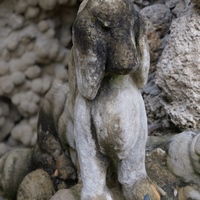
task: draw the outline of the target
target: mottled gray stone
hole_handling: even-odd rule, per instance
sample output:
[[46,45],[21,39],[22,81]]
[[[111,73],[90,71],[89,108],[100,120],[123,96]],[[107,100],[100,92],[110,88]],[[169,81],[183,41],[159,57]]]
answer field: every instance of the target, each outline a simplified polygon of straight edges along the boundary
[[38,169],[28,174],[23,180],[19,187],[17,195],[17,200],[39,200],[43,199],[46,200],[50,199],[54,192],[53,182],[51,180],[49,176],[45,171],[41,169]]
[[169,145],[167,161],[168,166],[171,171],[176,175],[183,180],[188,183],[193,183],[199,185],[200,185],[200,173],[199,166],[200,168],[199,162],[200,156],[199,151],[200,135],[190,131],[186,131],[172,137]]
[[200,35],[200,23],[199,19],[200,15],[200,9],[194,7],[182,16],[173,21],[170,29],[171,31],[170,37],[167,45],[164,50],[160,59],[157,65],[157,71],[156,82],[162,90],[162,95],[164,96],[165,100],[162,101],[166,112],[173,123],[179,127],[183,129],[190,128],[195,128],[195,129],[200,127],[200,106],[199,102],[200,98],[200,75],[199,71],[200,59],[199,55]]
[[5,154],[4,156],[0,158],[0,187],[3,191],[4,195],[8,197],[10,199],[14,199],[16,195],[19,185],[22,181],[25,176],[32,170],[32,161],[31,163],[32,150],[30,149],[18,149]]
[[[158,59],[163,48],[162,44],[162,40],[163,38],[169,30],[172,20],[172,14],[170,10],[166,5],[158,4],[153,4],[155,5],[151,5],[144,8],[140,11],[141,15],[144,16],[147,26],[147,36],[150,48],[151,63],[153,63],[157,62]],[[155,69],[155,63],[154,66],[152,66],[150,67]],[[162,49],[161,47],[162,45]]]

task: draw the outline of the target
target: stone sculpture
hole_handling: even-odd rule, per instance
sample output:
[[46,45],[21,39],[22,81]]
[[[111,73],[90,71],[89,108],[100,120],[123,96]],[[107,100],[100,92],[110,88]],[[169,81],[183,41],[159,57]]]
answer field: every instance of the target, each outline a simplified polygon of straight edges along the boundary
[[[199,132],[197,133],[190,131],[185,131],[181,133],[173,136],[170,140],[169,144],[167,162],[168,168],[177,176],[183,181],[190,184],[183,188],[182,188],[180,192],[180,199],[200,199],[200,194],[199,190],[200,184],[200,162],[199,164],[200,157],[200,136]],[[185,196],[185,198],[181,197],[181,195]]]
[[128,1],[97,1],[91,0],[86,2],[76,18],[73,31],[73,62],[71,67],[76,76],[77,86],[77,91],[75,95],[74,114],[74,123],[75,139],[83,183],[82,196],[84,200],[105,198],[104,199],[111,200],[112,196],[106,186],[106,173],[109,162],[118,161],[118,180],[122,184],[124,195],[127,199],[133,199],[133,185],[146,179],[146,174],[144,162],[145,156],[145,145],[147,136],[146,117],[142,98],[139,89],[146,82],[149,65],[149,56],[143,28],[142,21]]
[[[55,160],[62,154],[62,150],[58,149],[55,151],[54,147],[59,146],[59,142],[63,143],[63,133],[69,147],[69,153],[75,166],[77,162],[73,154],[77,152],[83,186],[81,194],[81,200],[94,200],[103,199],[110,200],[114,199],[112,194],[106,185],[106,176],[108,167],[112,162],[116,167],[118,181],[122,187],[123,195],[126,200],[136,200],[143,199],[148,194],[151,200],[160,198],[154,187],[147,178],[145,166],[145,146],[147,138],[147,120],[143,100],[140,93],[140,89],[146,83],[149,69],[149,54],[144,25],[142,18],[134,9],[131,1],[119,0],[85,0],[81,5],[74,23],[73,30],[73,46],[71,52],[70,62],[68,67],[69,73],[69,91],[62,94],[56,91],[60,88],[64,90],[64,86],[59,86],[51,90],[44,101],[40,113],[38,127],[38,141],[39,149],[47,148]],[[48,134],[52,141],[51,146],[47,144],[48,140],[44,139]],[[58,131],[58,137],[55,135]]]

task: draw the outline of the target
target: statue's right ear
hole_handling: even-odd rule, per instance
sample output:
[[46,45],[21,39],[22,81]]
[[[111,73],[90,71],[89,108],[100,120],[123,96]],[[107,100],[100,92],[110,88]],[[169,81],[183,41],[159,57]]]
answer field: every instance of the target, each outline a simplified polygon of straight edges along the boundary
[[74,23],[73,30],[73,41],[74,59],[76,74],[78,90],[86,99],[90,100],[94,99],[97,94],[98,90],[100,86],[105,73],[106,53],[106,45],[104,40],[104,36],[103,32],[96,21],[96,19],[85,9],[79,13]]

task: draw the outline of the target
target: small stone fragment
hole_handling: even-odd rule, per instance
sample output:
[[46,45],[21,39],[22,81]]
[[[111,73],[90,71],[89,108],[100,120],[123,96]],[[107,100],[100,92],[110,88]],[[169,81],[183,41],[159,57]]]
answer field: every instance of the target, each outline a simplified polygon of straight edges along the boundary
[[4,94],[10,94],[14,89],[14,85],[12,81],[10,76],[5,76],[1,78],[0,79],[0,87],[1,87]]
[[4,61],[0,61],[0,76],[6,75],[8,73],[9,69],[9,64],[8,63]]
[[32,79],[39,77],[39,76],[41,73],[41,68],[38,66],[31,66],[33,67],[29,67],[26,71],[25,74],[27,78]]
[[52,10],[55,6],[57,2],[57,0],[39,0],[39,4],[42,9],[47,10]]
[[23,82],[24,84],[25,78],[25,77],[24,73],[20,72],[21,71],[18,71],[14,72],[11,76],[11,78],[13,82],[16,86],[21,85]]
[[48,25],[47,21],[43,20],[44,21],[40,21],[38,25],[39,30],[42,32],[44,32],[48,30],[49,28],[49,23]]
[[39,93],[39,94],[43,92],[42,91],[43,83],[41,78],[36,78],[38,79],[35,79],[32,81],[31,88],[34,92]]
[[40,11],[38,7],[28,7],[28,9],[26,11],[25,17],[28,19],[32,19],[37,17],[38,16]]
[[23,65],[27,65],[30,66],[35,64],[36,60],[36,53],[34,52],[28,52],[24,54],[21,59],[23,60],[21,61],[25,64]]
[[28,0],[28,4],[31,6],[36,6],[38,4],[38,0]]
[[49,176],[45,171],[41,169],[38,169],[28,174],[24,179],[20,185],[19,188],[17,196],[17,200],[33,200],[33,199],[37,200],[46,199],[50,199],[54,193],[53,183],[52,182]]
[[13,58],[9,63],[10,67],[10,71],[13,72],[18,71],[22,71],[22,72],[26,70],[27,67],[21,59],[15,59]]
[[11,41],[13,40],[9,41],[9,43],[7,45],[8,50],[13,51],[17,48],[18,44],[18,41],[16,40]]
[[6,153],[8,150],[8,148],[5,143],[1,142],[3,143],[0,143],[0,157],[2,157],[2,155]]
[[11,28],[15,30],[18,29],[22,28],[22,27],[24,23],[24,18],[20,15],[12,14],[9,19],[9,24],[11,27]]

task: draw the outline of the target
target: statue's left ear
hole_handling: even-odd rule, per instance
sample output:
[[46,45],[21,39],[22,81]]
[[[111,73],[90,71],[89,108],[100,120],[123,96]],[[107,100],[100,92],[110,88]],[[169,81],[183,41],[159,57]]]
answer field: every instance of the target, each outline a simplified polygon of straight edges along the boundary
[[136,46],[140,60],[140,65],[138,69],[132,74],[132,76],[138,87],[138,88],[142,88],[146,83],[148,78],[148,74],[150,65],[150,59],[149,48],[146,34],[145,25],[143,20],[141,16],[138,13],[137,20],[138,20],[136,24],[137,26],[137,28],[135,28],[136,32],[135,36],[136,42]]
[[94,99],[97,94],[98,90],[100,86],[105,73],[106,53],[106,45],[104,39],[104,35],[101,29],[95,21],[95,18],[92,17],[90,12],[89,14],[85,9],[80,12],[76,19],[74,23],[73,30],[73,41],[74,59],[78,89],[82,96],[89,100]]

